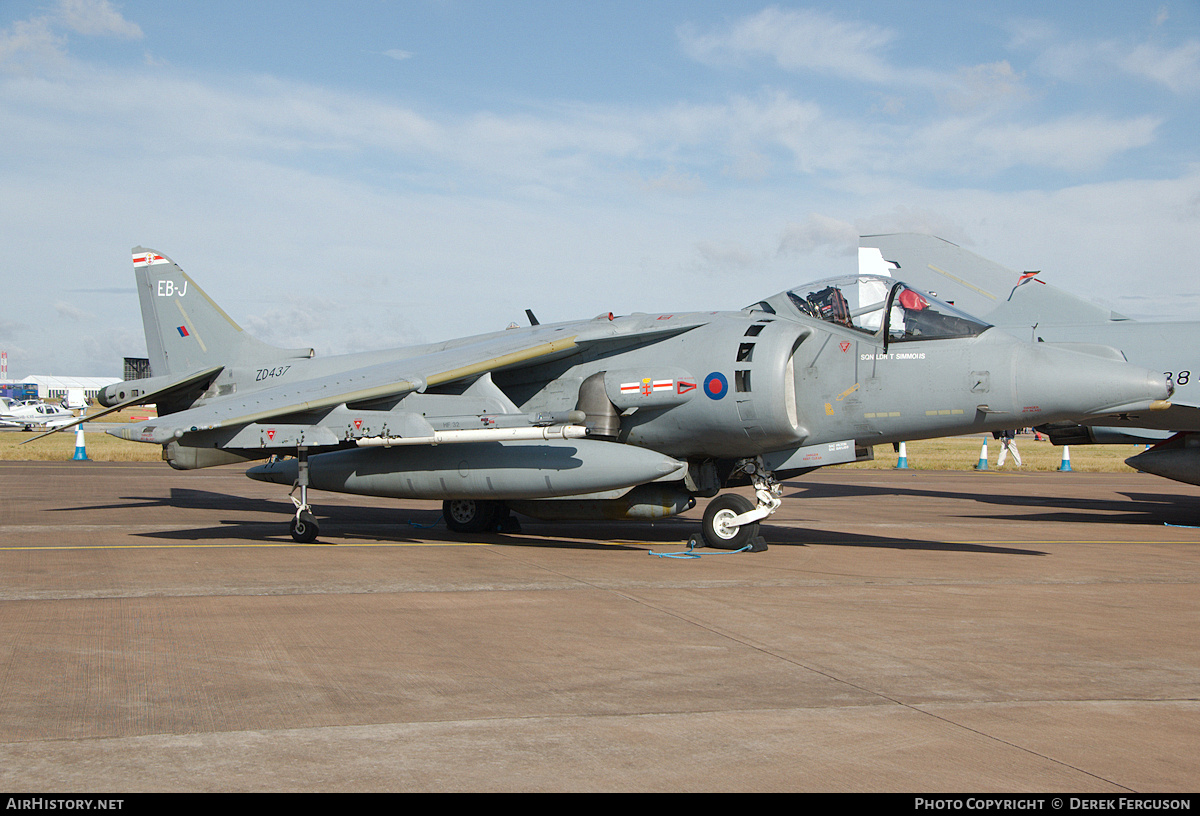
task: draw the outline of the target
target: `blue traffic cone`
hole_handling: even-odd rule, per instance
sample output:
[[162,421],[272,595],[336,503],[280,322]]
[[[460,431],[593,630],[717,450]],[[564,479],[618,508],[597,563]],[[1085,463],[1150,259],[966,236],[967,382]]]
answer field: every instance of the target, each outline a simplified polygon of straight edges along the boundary
[[84,433],[81,424],[76,429],[76,445],[73,460],[89,461],[85,448]]
[[900,441],[898,451],[898,460],[896,465],[896,469],[908,469],[906,451],[906,444]]
[[1071,472],[1072,468],[1070,462],[1069,447],[1064,445],[1060,467],[1058,469],[1059,472]]
[[988,462],[987,443],[985,438],[982,445],[979,460],[975,468],[977,470],[984,471],[988,470]]

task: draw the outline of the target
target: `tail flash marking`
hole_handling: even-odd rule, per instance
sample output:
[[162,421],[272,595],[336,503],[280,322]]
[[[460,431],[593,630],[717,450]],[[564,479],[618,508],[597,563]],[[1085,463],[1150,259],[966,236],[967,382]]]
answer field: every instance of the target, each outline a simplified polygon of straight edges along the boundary
[[184,326],[180,327],[180,334],[185,337],[194,336],[203,353],[207,353],[208,349],[200,335],[194,328],[194,324],[182,305],[179,299],[175,297],[174,301],[184,320]]
[[145,252],[141,253],[137,253],[132,256],[134,267],[145,266],[167,263],[167,259],[161,255],[153,252]]

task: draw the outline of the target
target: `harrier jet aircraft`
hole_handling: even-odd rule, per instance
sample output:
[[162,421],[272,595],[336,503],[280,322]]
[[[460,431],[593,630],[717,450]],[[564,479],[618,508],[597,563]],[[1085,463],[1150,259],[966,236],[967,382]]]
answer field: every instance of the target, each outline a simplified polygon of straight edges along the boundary
[[[167,256],[139,246],[133,257],[153,377],[109,385],[98,398],[111,411],[139,403],[157,402],[160,417],[108,432],[121,438],[160,445],[173,468],[186,469],[263,459],[247,475],[300,490],[290,532],[298,541],[313,541],[318,533],[308,489],[400,498],[441,499],[447,526],[458,533],[512,528],[511,512],[552,519],[657,518],[690,510],[698,497],[714,497],[703,516],[702,541],[719,549],[759,548],[758,524],[781,505],[780,480],[818,467],[868,457],[876,444],[1165,407],[1171,391],[1164,376],[1117,360],[1022,341],[895,279],[863,275],[798,287],[736,311],[636,314],[531,326],[404,349],[319,358],[310,349],[273,348],[247,335]],[[755,487],[756,501],[721,490],[746,483]]]
[[1200,376],[1200,321],[1136,321],[1042,281],[1038,273],[1013,271],[942,239],[920,234],[863,235],[860,241],[860,270],[888,271],[961,307],[1020,337],[1046,343],[1093,343],[1118,349],[1127,361],[1162,372],[1174,389],[1170,409],[1152,412],[1121,412],[1118,416],[1082,418],[1080,422],[1052,422],[1045,429],[1054,444],[1151,444],[1155,446],[1126,461],[1134,468],[1186,483],[1200,484],[1200,392],[1194,381]]

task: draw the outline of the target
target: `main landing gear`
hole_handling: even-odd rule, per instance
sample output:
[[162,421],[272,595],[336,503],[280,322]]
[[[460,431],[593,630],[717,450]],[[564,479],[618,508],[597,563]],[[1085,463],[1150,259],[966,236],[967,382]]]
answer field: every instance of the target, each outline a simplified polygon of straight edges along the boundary
[[493,531],[508,533],[520,533],[520,523],[512,516],[505,502],[490,500],[457,499],[443,501],[443,517],[449,531],[460,533],[476,533]]
[[737,469],[748,473],[756,492],[756,503],[739,494],[729,493],[714,498],[705,510],[700,543],[714,549],[731,550],[740,550],[748,547],[754,553],[768,548],[763,538],[758,534],[760,521],[775,512],[781,504],[781,485],[764,465],[760,456],[752,460],[742,460]]

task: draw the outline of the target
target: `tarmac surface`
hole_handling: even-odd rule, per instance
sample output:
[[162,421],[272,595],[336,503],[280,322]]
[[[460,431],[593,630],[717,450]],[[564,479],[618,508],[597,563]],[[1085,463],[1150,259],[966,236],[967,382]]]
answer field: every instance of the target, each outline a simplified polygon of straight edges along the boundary
[[323,535],[316,545],[296,545],[286,533],[292,506],[282,487],[247,480],[239,466],[178,473],[161,464],[3,463],[0,479],[0,789],[39,792],[235,791],[706,791],[1191,792],[1200,788],[1200,529],[1200,489],[1141,474],[824,470],[785,485],[784,506],[763,528],[769,551],[668,559],[697,528],[702,506],[682,518],[649,523],[554,524],[523,519],[523,533],[454,539],[435,505],[312,492]]

